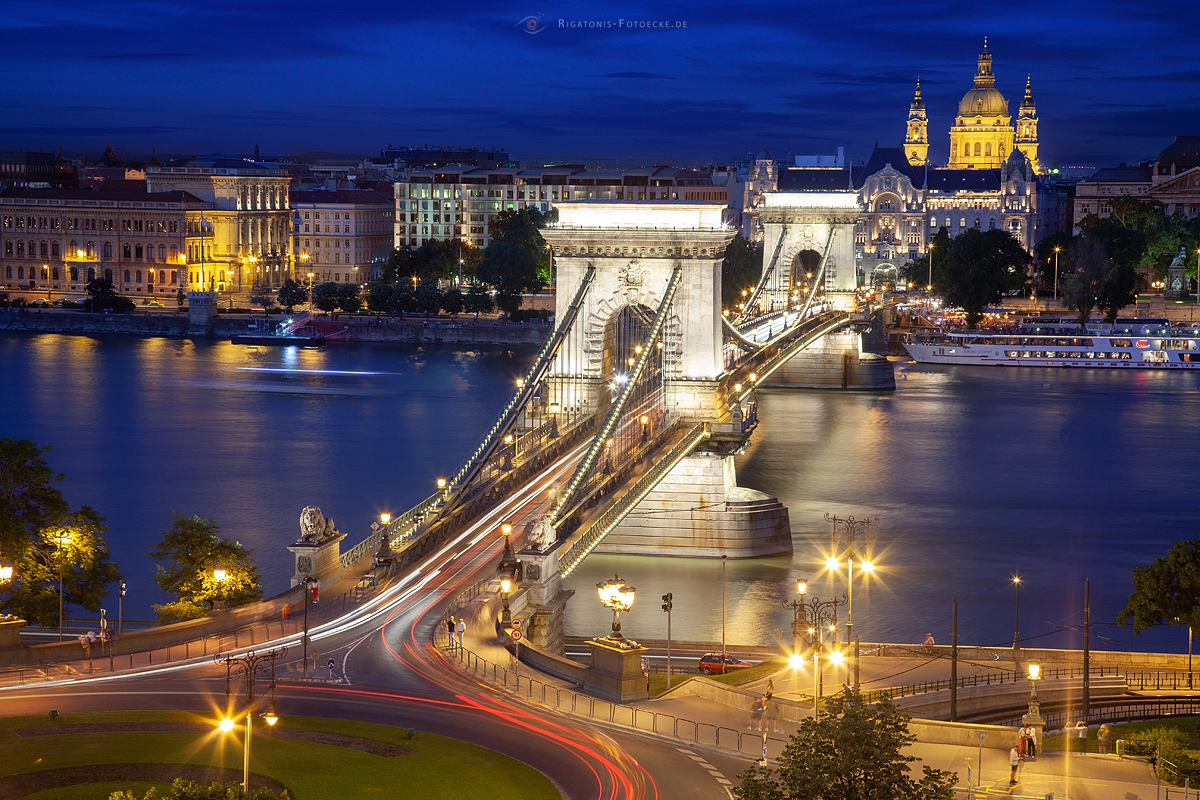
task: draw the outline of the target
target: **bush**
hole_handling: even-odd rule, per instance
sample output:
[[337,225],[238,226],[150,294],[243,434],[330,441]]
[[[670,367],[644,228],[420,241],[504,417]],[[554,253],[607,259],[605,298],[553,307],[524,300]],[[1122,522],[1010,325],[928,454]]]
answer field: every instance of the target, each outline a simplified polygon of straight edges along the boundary
[[160,795],[155,788],[149,789],[145,795],[140,797],[131,791],[118,791],[110,794],[109,800],[287,800],[289,796],[286,791],[279,794],[265,788],[260,788],[247,793],[238,783],[213,783],[207,786],[177,778],[166,792]]
[[1126,743],[1126,754],[1131,755],[1151,757],[1155,755],[1157,746],[1160,740],[1164,749],[1169,748],[1178,750],[1188,748],[1192,745],[1191,739],[1185,732],[1173,727],[1160,726],[1137,731],[1125,737]]
[[201,606],[188,600],[182,600],[164,605],[151,605],[157,617],[158,624],[165,625],[203,617],[207,611]]

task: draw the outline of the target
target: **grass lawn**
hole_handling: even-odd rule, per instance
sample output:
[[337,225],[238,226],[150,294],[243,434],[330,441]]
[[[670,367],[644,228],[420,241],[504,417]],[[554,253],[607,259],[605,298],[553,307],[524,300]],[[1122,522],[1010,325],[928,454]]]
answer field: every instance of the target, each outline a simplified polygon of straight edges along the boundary
[[789,667],[787,661],[784,657],[776,657],[752,667],[735,670],[723,675],[712,675],[710,679],[732,686],[741,686],[773,675]]
[[[1115,753],[1117,739],[1127,738],[1135,731],[1161,727],[1174,728],[1184,732],[1195,741],[1200,737],[1200,718],[1190,717],[1179,717],[1114,724],[1108,724],[1113,733],[1110,752]],[[1086,740],[1068,739],[1061,733],[1044,736],[1043,750],[1067,750],[1099,753],[1098,726],[1088,727]]]
[[[399,797],[435,800],[487,797],[491,800],[558,800],[561,796],[548,779],[533,768],[485,748],[420,731],[410,741],[404,728],[339,719],[282,716],[278,729],[336,734],[387,743],[416,751],[394,756],[381,756],[346,747],[265,736],[265,723],[257,723],[252,745],[251,772],[269,776],[287,786],[295,800],[382,798]],[[242,727],[227,735],[216,730],[214,715],[166,711],[70,713],[53,722],[46,716],[0,718],[0,777],[55,768],[128,763],[179,763],[223,767],[242,772]],[[13,729],[104,723],[147,723],[152,722],[199,724],[212,731],[139,731],[93,732],[21,737]],[[143,793],[151,784],[132,779],[129,784],[98,783],[46,790],[28,796],[40,800],[105,800],[115,789],[128,788]]]
[[[667,689],[667,676],[664,674],[651,674],[649,680],[649,694],[651,698],[657,697],[664,693]],[[671,679],[671,687],[678,686],[693,676],[689,674],[672,674]]]

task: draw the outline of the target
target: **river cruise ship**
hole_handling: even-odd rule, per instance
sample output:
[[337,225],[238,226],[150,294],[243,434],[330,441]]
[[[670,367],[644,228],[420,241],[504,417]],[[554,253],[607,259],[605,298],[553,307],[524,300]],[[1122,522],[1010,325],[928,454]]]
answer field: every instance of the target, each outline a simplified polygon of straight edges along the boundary
[[1200,369],[1200,336],[1194,330],[1176,331],[1166,329],[1153,333],[1132,334],[1120,333],[1065,332],[1048,335],[1025,332],[1005,333],[982,331],[955,333],[942,332],[918,336],[904,346],[914,360],[921,363],[1029,367],[1068,367],[1142,369]]

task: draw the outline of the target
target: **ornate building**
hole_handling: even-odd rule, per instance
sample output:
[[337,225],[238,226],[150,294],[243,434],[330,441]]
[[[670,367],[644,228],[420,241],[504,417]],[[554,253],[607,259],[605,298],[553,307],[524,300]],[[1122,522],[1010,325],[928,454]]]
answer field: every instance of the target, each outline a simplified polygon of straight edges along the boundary
[[[894,277],[903,263],[924,254],[937,231],[944,226],[952,237],[971,229],[1008,231],[1030,251],[1039,240],[1060,227],[1059,204],[1065,200],[1042,180],[1037,160],[1038,119],[1029,81],[1014,126],[1005,97],[997,90],[986,39],[972,87],[962,98],[950,133],[949,165],[940,168],[929,161],[928,118],[919,83],[909,110],[902,147],[876,147],[865,165],[830,167],[779,167],[764,150],[751,169],[747,183],[743,230],[752,231],[752,238],[762,241],[762,226],[755,211],[764,191],[793,192],[855,192],[860,210],[855,232],[855,259],[859,286]],[[775,242],[766,242],[768,258]],[[794,266],[778,265],[786,271]]]

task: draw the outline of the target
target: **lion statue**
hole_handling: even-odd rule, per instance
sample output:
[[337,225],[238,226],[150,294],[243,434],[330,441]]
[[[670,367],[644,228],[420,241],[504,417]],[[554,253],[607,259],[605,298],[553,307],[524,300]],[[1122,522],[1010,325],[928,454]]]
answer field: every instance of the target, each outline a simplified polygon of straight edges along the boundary
[[550,515],[544,515],[532,523],[532,528],[527,532],[526,543],[529,548],[538,552],[544,552],[555,542],[557,537],[555,529],[550,520]]
[[300,517],[301,541],[308,543],[319,543],[325,540],[340,535],[332,518],[326,518],[322,513],[319,507],[313,506],[307,506],[302,511]]

